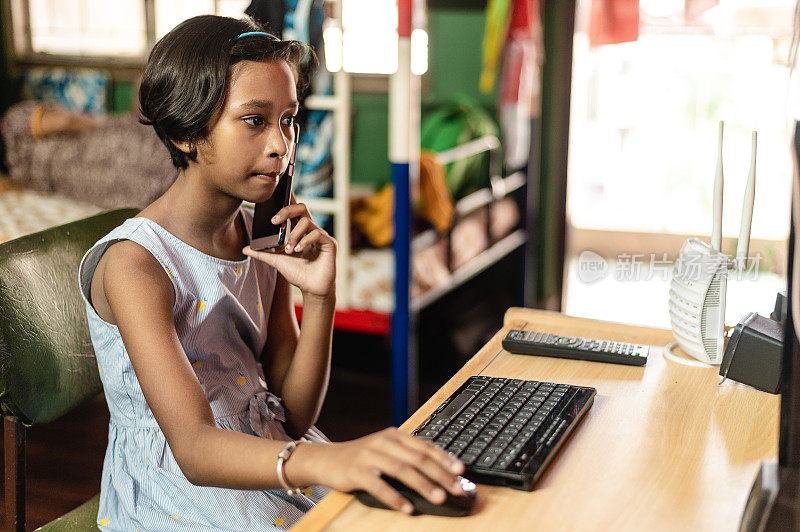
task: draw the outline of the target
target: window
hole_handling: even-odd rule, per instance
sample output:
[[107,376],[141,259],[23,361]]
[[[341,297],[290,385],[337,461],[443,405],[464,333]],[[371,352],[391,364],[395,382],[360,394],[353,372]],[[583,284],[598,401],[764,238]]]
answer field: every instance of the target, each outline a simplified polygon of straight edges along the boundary
[[757,184],[752,230],[753,239],[787,239],[789,224],[789,202],[775,200],[788,197],[791,169],[787,132],[789,75],[786,63],[794,1],[724,0],[691,23],[684,20],[684,1],[642,0],[640,34],[638,41],[590,48],[586,30],[575,31],[573,94],[571,112],[568,210],[570,222],[575,227],[623,231],[646,231],[677,234],[710,234],[713,184],[717,155],[718,121],[725,120],[723,161],[725,180],[723,232],[726,236],[738,235],[743,193],[750,162],[751,130],[758,130]]
[[57,55],[102,55],[132,57],[144,56],[146,45],[144,3],[140,1],[68,0],[29,0],[25,2],[17,2],[18,8],[22,10],[27,2],[30,31],[29,49],[17,50],[20,55],[29,52],[35,54],[41,53]]
[[[240,17],[250,2],[243,0],[12,0],[12,15],[14,22],[14,40],[16,56],[21,59],[44,59],[55,60],[59,58],[120,59],[142,64],[152,44],[183,20],[201,14],[213,13],[226,16]],[[324,31],[327,68],[332,71],[343,69],[353,73],[390,74],[397,70],[397,0],[342,0],[342,26],[328,23]],[[412,71],[418,75],[427,71],[427,32],[420,28],[412,33]],[[415,26],[425,26],[423,21],[415,21]]]
[[[148,34],[158,39],[183,20],[199,14],[215,14],[240,17],[250,0],[14,0],[12,4],[12,15],[14,22],[14,44],[17,58],[46,57],[118,58],[144,61],[148,52]],[[148,27],[148,8],[153,10],[154,27]]]
[[[641,0],[639,4],[639,35],[636,41],[590,47],[591,0],[579,0],[574,45],[567,205],[568,227],[564,306],[566,313],[645,325],[669,327],[667,297],[672,265],[683,241],[690,235],[699,235],[708,242],[712,224],[712,195],[717,156],[718,121],[725,121],[723,155],[724,173],[723,252],[732,253],[739,230],[745,181],[749,172],[751,131],[758,130],[756,190],[749,251],[756,270],[740,278],[730,276],[727,294],[726,324],[734,324],[749,311],[769,315],[778,290],[785,289],[786,243],[789,231],[791,164],[788,121],[795,117],[800,89],[790,86],[788,58],[793,29],[795,0],[729,0],[688,2],[683,0]],[[605,267],[597,278],[581,277],[579,268],[582,261],[595,261]]]

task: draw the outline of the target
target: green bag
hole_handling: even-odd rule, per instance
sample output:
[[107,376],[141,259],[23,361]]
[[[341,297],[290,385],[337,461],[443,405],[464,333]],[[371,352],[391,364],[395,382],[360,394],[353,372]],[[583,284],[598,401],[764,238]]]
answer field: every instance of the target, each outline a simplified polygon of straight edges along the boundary
[[[451,103],[445,105],[433,112],[422,121],[421,130],[421,148],[438,153],[486,135],[493,135],[499,137],[499,126],[489,113],[475,101],[465,96],[459,96]],[[457,200],[489,184],[489,152],[484,152],[446,165],[446,183],[451,196]]]

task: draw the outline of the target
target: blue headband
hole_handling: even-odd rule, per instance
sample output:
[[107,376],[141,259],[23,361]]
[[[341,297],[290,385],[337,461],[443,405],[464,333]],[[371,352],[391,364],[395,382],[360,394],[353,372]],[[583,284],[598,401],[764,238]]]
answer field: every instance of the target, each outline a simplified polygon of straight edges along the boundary
[[243,37],[254,35],[260,35],[270,37],[270,38],[278,40],[275,36],[269,33],[261,31],[248,31],[250,32],[246,32],[242,33],[236,37],[237,40]]

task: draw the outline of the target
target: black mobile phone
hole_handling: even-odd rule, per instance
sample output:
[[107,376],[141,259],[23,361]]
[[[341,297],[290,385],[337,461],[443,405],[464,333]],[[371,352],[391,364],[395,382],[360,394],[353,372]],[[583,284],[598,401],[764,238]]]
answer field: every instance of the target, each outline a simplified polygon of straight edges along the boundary
[[292,180],[299,137],[299,127],[296,123],[294,127],[295,135],[295,142],[287,169],[281,177],[271,197],[264,202],[255,203],[255,207],[250,245],[252,250],[260,250],[280,247],[284,245],[287,233],[292,229],[289,219],[278,225],[273,224],[270,219],[279,211],[290,203],[292,187]]

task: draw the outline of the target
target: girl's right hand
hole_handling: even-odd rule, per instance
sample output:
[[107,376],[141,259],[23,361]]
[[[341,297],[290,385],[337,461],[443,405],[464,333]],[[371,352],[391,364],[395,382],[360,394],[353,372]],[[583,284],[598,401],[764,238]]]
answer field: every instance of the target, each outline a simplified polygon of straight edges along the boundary
[[433,503],[440,504],[447,500],[443,487],[455,495],[463,494],[458,477],[464,470],[464,464],[430,442],[407,434],[392,427],[352,441],[329,445],[324,451],[324,479],[320,483],[345,492],[361,489],[366,491],[391,508],[411,514],[413,510],[412,505],[386,482],[380,478],[381,474],[395,478]]
[[293,225],[292,229],[286,240],[285,248],[265,251],[254,251],[248,246],[243,249],[244,254],[260,260],[273,267],[291,284],[301,289],[302,295],[323,298],[335,294],[337,242],[314,221],[306,205],[297,203],[292,193],[291,204],[283,208],[271,219],[269,223],[280,224],[291,218]]

